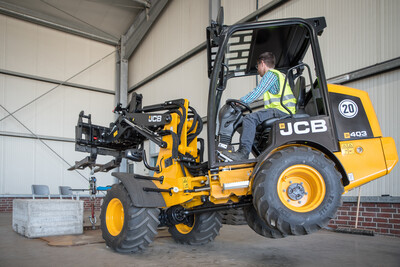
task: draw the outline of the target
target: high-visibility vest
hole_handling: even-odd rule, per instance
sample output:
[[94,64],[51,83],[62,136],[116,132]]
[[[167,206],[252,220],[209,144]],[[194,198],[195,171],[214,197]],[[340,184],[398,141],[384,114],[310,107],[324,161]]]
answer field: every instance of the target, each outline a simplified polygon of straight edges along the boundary
[[[271,94],[268,90],[264,95],[264,108],[273,108],[278,109],[283,112],[289,114],[289,112],[281,105],[280,100],[283,90],[283,86],[285,81],[285,77],[281,72],[274,69],[270,69],[269,71],[270,71],[277,76],[279,83],[279,93],[275,95]],[[294,115],[296,112],[296,102],[297,102],[289,85],[288,81],[286,82],[285,91],[283,97],[283,103]]]

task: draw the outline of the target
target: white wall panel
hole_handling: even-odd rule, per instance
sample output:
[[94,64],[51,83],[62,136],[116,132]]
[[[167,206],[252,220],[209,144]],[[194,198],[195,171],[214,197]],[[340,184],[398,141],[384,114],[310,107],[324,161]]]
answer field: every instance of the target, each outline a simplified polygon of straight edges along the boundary
[[[0,42],[0,55],[5,55],[6,41],[5,43],[6,35],[6,17],[4,16],[0,16],[0,40],[3,40],[1,41]],[[4,68],[6,63],[6,57],[4,56],[0,56],[0,68]]]
[[[14,77],[1,75],[0,76],[4,78],[4,83],[2,88],[0,88],[3,93],[4,97],[2,105],[10,112],[13,112],[32,100],[37,96],[36,91],[36,83],[26,79],[22,79]],[[36,116],[35,118],[36,109],[35,105],[30,105],[13,115],[23,122],[31,129],[34,131],[36,130]],[[0,122],[3,131],[19,132],[28,133],[16,120],[9,116],[9,117]],[[5,115],[9,115],[6,112]]]
[[[400,40],[400,31],[397,29],[400,24],[400,17],[397,15],[400,11],[400,1],[392,0],[354,0],[350,1],[344,0],[338,0],[334,1],[326,0],[292,0],[270,13],[260,18],[264,20],[294,17],[306,18],[324,16],[327,22],[327,27],[320,38],[320,44],[327,78],[333,77],[348,72],[394,58],[400,56],[400,47],[398,44]],[[259,1],[264,4],[270,1]]]
[[[32,75],[53,79],[66,80],[111,53],[108,57],[68,82],[75,83],[112,90],[115,86],[115,47],[29,23],[12,18],[0,15],[0,68]],[[67,171],[68,165],[59,158],[38,140],[22,138],[0,136],[0,194],[31,194],[31,184],[48,184],[52,194],[57,194],[59,185],[67,185],[76,188],[88,188],[87,182],[76,173]],[[114,96],[112,95],[63,86],[59,87],[16,113],[17,118],[36,134],[40,135],[71,138],[75,138],[75,126],[77,122],[79,112],[84,109],[86,114],[92,113],[93,123],[107,126],[115,119],[112,110],[114,106]],[[12,112],[56,86],[52,84],[0,74],[0,104]],[[53,141],[44,141],[71,164],[88,156],[84,153],[75,152],[74,143],[69,143]],[[20,133],[29,133],[14,118],[10,117],[0,122],[0,131]],[[99,185],[113,184],[113,178],[108,174],[98,174]],[[99,157],[99,163],[105,163],[111,159]],[[7,115],[5,111],[0,108],[0,119]],[[89,170],[84,170],[85,177],[89,177]]]
[[35,144],[28,139],[18,139],[0,136],[0,140],[3,144],[4,151],[2,149],[3,159],[1,163],[2,174],[3,176],[1,177],[3,188],[1,188],[1,194],[18,194],[22,192],[31,193],[30,185],[35,183]]
[[136,91],[138,93],[143,94],[143,105],[148,105],[162,103],[168,100],[183,98],[185,98],[189,100],[191,106],[194,107],[201,116],[206,116],[207,112],[208,89],[209,83],[207,73],[206,52],[204,51],[193,57],[176,68],[172,71],[168,72],[162,76],[148,84],[147,84]]
[[145,78],[149,75],[165,66],[177,58],[195,47],[205,41],[205,29],[208,25],[208,0],[175,0],[170,2],[168,6],[159,17],[151,30],[132,56],[129,65],[129,87]]
[[[8,137],[0,136],[0,146],[1,150],[0,157],[0,194],[31,194],[31,184],[44,184],[49,186],[51,194],[58,194],[58,186],[71,186],[74,188],[88,188],[88,182],[82,177],[74,171],[68,171],[68,165],[58,157],[47,147],[37,140],[31,139]],[[72,164],[77,160],[87,156],[83,153],[75,152],[73,143],[49,141],[44,141],[48,145],[69,163]],[[113,178],[110,173],[95,174],[98,181],[98,186],[103,186],[113,184]],[[105,163],[112,158],[99,156],[99,163]],[[88,179],[90,175],[90,169],[79,171]]]
[[[5,90],[2,88],[4,88],[5,78],[3,75],[0,75],[0,104],[4,106],[5,104],[5,100],[4,102],[5,96]],[[6,112],[4,109],[0,108],[0,118],[1,118],[5,117],[7,113]],[[3,123],[0,123],[0,131],[3,130]]]
[[[58,88],[17,112],[14,115],[31,130],[36,134],[41,135],[64,137],[71,138],[75,137],[75,126],[77,122],[79,111],[84,110],[86,114],[93,114],[93,123],[107,126],[114,118],[113,109],[114,99],[114,95],[105,94],[63,86],[59,86]],[[0,95],[4,95],[3,106],[12,112],[28,103],[39,96],[55,87],[55,85],[47,83],[29,80],[0,74],[4,81],[4,87],[0,81]],[[29,133],[26,129],[21,126],[14,118],[10,117],[0,122],[1,131]],[[7,115],[3,111],[1,114]]]
[[[256,0],[222,0],[220,5],[224,7],[224,24],[229,25],[235,24],[237,22],[256,10]],[[261,0],[259,6],[260,8],[261,6]]]
[[[93,63],[115,50],[115,47],[61,32],[12,18],[0,15],[1,20],[0,37],[0,67],[9,70],[63,81],[68,79]],[[109,90],[114,90],[115,85],[114,81],[115,77],[115,55],[112,55],[103,62],[88,70],[84,73],[69,81],[85,85],[103,88]]]

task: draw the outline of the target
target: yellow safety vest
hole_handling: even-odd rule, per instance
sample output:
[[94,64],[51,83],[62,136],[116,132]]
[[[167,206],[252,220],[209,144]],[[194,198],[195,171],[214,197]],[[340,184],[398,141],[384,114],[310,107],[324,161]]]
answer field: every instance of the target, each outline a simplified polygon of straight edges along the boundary
[[[271,94],[268,90],[264,95],[264,106],[266,109],[269,108],[273,108],[278,109],[283,112],[289,114],[289,113],[280,103],[280,99],[283,91],[283,87],[285,79],[285,77],[281,72],[274,69],[270,69],[269,71],[270,71],[276,75],[278,79],[280,90],[279,88],[279,93],[275,95]],[[283,103],[294,115],[296,112],[296,102],[297,102],[289,85],[288,81],[287,80],[285,91],[283,97]]]

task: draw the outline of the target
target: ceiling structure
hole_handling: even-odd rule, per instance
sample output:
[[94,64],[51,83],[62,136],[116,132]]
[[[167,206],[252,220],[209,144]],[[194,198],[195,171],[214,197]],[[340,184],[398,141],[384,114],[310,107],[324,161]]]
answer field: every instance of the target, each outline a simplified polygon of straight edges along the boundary
[[140,27],[141,24],[148,24],[156,19],[168,1],[166,0],[59,0],[0,0],[0,13],[17,18],[63,31],[78,35],[112,45],[118,45],[123,35],[134,35],[136,31],[146,32],[151,25],[147,27]]

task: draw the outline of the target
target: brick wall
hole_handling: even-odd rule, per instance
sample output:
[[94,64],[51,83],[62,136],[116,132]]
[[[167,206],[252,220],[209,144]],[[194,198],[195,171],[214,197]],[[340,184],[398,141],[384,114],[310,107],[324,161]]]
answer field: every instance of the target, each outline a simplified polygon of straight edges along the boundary
[[[400,237],[400,203],[372,203],[360,203],[358,222],[358,227],[356,228],[363,229],[372,230],[379,234],[396,236]],[[351,228],[355,228],[357,206],[357,202],[344,202],[342,206],[339,209],[336,218],[330,221],[328,226],[335,229],[338,227]]]
[[[13,204],[13,200],[16,199],[32,199],[32,197],[0,197],[0,213],[8,212],[12,212]],[[99,211],[103,197],[97,197],[96,199],[92,200],[91,201],[89,197],[80,197],[80,200],[84,201],[84,211],[91,211],[92,203],[94,203],[94,207],[96,211]],[[48,199],[47,197],[43,198],[35,197],[35,199]],[[52,199],[61,199],[58,197],[52,197]]]

